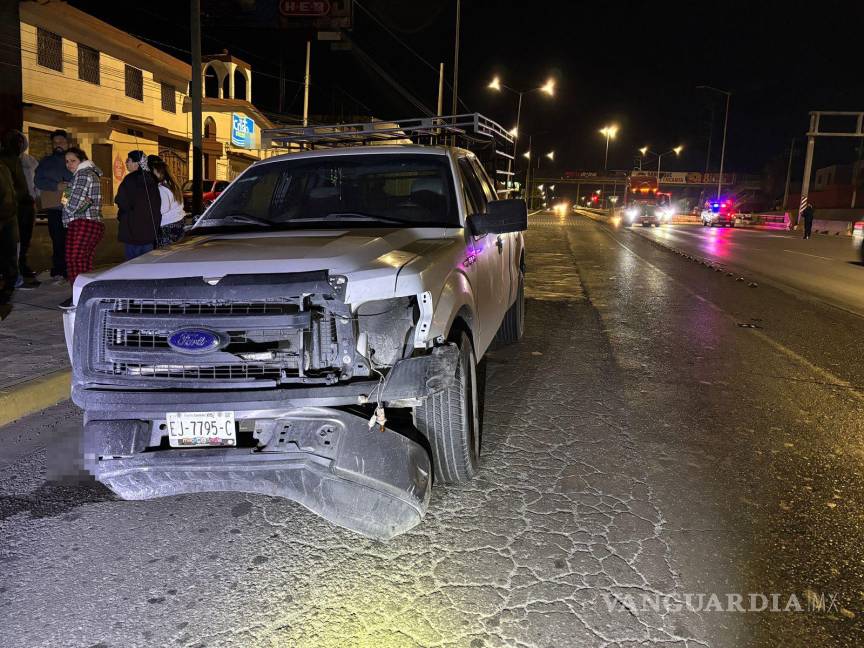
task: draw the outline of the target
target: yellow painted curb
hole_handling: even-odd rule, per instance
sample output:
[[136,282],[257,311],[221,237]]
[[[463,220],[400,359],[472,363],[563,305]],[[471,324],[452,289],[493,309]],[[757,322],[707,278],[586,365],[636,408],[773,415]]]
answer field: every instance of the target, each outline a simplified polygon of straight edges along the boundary
[[0,426],[5,425],[20,418],[56,404],[70,397],[71,373],[69,369],[56,372],[6,388],[0,389]]

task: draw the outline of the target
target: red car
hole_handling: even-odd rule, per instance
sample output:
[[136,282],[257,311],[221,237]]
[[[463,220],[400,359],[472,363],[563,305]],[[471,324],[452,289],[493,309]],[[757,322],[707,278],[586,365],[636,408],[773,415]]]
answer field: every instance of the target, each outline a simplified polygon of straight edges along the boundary
[[[203,190],[202,203],[203,209],[207,209],[212,202],[225,190],[231,181],[219,180],[203,180]],[[184,210],[190,214],[192,210],[192,181],[188,180],[182,187],[183,195]]]

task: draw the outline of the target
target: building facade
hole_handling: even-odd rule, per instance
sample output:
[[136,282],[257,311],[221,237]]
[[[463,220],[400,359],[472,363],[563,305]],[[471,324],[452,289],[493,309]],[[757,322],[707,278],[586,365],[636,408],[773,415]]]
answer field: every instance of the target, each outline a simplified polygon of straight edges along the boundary
[[[189,95],[191,66],[136,38],[59,0],[28,0],[20,3],[21,59],[25,133],[30,140],[31,154],[37,157],[50,153],[49,133],[57,128],[67,130],[74,145],[80,146],[103,171],[103,195],[106,205],[111,203],[117,186],[126,173],[125,160],[129,151],[137,149],[164,157],[180,183],[191,177],[191,101]],[[273,125],[251,102],[252,70],[248,64],[225,53],[206,58],[203,65],[204,179],[231,179],[253,162],[285,151],[261,149],[261,129]]]

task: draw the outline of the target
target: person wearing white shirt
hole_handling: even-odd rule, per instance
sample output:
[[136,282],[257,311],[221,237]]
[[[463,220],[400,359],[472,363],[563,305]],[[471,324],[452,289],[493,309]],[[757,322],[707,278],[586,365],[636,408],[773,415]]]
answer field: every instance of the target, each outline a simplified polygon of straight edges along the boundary
[[147,160],[150,171],[158,182],[161,201],[161,225],[157,241],[159,248],[172,244],[182,238],[184,231],[183,221],[185,217],[181,190],[173,178],[167,165],[159,156],[151,155]]

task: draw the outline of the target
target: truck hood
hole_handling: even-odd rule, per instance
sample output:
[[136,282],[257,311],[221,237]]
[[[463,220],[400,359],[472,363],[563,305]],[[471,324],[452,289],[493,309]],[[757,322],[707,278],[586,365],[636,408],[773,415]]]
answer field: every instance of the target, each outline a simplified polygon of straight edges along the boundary
[[300,230],[269,232],[224,233],[193,237],[167,248],[159,249],[103,272],[79,276],[74,288],[74,298],[76,303],[81,290],[87,283],[96,280],[154,280],[183,277],[202,277],[208,280],[217,280],[227,275],[288,273],[327,270],[333,275],[342,275],[348,277],[348,291],[346,298],[349,303],[359,298],[383,298],[393,295],[400,270],[414,258],[431,250],[457,241],[460,230],[438,228],[367,228],[331,230]]

